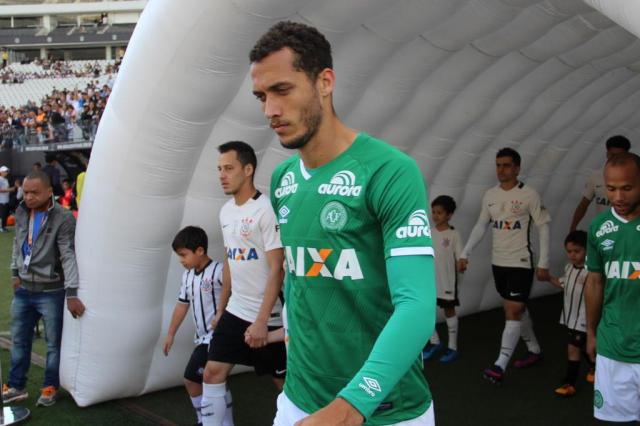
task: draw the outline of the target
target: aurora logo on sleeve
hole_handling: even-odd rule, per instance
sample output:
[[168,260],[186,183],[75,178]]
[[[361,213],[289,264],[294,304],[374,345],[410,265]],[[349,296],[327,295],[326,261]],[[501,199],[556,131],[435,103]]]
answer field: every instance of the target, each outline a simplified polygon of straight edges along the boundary
[[325,195],[337,195],[349,197],[358,197],[360,194],[363,186],[355,185],[356,177],[353,172],[346,170],[342,170],[334,175],[328,184],[321,184],[318,188],[318,193]]
[[426,237],[431,237],[431,232],[426,210],[420,209],[413,212],[408,219],[408,225],[400,227],[396,230],[396,238],[401,239],[412,238],[425,236]]
[[298,188],[298,184],[295,181],[295,176],[293,172],[289,171],[281,178],[280,185],[274,192],[275,197],[279,199],[286,195],[292,194],[296,192]]

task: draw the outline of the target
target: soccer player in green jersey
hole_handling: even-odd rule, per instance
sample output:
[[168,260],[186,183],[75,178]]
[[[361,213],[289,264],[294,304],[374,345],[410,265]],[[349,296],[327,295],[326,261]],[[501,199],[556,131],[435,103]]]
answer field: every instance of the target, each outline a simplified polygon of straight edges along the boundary
[[285,299],[287,308],[289,347],[285,389],[279,397],[275,425],[321,426],[366,424],[375,425],[430,425],[434,423],[431,395],[422,371],[421,349],[434,329],[436,298],[433,253],[427,211],[428,206],[423,178],[414,160],[391,146],[366,134],[349,128],[336,116],[332,100],[336,80],[329,42],[316,29],[299,23],[279,22],[261,37],[250,53],[253,91],[283,147],[299,152],[277,166],[272,176],[271,198],[279,223],[286,261]]
[[588,270],[586,289],[587,325],[587,352],[596,363],[596,374],[594,388],[594,416],[601,420],[617,422],[640,422],[640,156],[630,153],[616,154],[608,160],[604,170],[604,177],[607,195],[612,207],[595,218],[589,228],[586,266]]

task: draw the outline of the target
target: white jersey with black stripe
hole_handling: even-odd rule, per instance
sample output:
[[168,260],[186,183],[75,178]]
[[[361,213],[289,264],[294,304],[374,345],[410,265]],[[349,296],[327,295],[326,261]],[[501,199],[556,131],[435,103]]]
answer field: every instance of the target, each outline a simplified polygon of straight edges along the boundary
[[571,264],[566,264],[563,277],[560,280],[564,287],[564,296],[563,309],[561,314],[560,323],[567,326],[569,329],[586,332],[586,310],[584,296],[584,291],[586,279],[588,272],[585,267],[577,267]]
[[194,338],[194,342],[198,345],[203,344],[208,344],[213,333],[211,325],[216,313],[219,304],[222,287],[222,263],[211,261],[201,272],[194,269],[187,270],[183,273],[182,282],[177,302],[190,304],[192,316],[196,330]]

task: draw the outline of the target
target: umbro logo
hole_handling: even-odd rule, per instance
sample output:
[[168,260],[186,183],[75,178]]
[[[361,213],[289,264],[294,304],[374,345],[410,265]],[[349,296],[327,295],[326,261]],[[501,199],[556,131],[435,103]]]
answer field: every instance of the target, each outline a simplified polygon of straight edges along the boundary
[[274,191],[275,198],[281,198],[286,195],[292,194],[296,192],[298,188],[298,184],[295,181],[295,176],[293,172],[289,171],[282,178],[280,182],[280,186]]
[[369,396],[374,397],[375,397],[375,392],[381,392],[381,387],[378,381],[374,379],[367,377],[363,376],[363,382],[365,383],[361,383],[360,382],[359,387],[366,392]]
[[601,244],[603,251],[612,250],[615,243],[613,240],[607,239],[601,243]]
[[325,195],[337,195],[349,197],[359,197],[363,186],[356,185],[356,177],[354,173],[348,170],[344,170],[337,173],[331,178],[330,183],[321,184],[318,188],[318,193]]
[[286,218],[290,212],[290,209],[286,206],[282,206],[278,211],[280,218],[279,216],[278,222],[281,224],[285,224],[289,221]]

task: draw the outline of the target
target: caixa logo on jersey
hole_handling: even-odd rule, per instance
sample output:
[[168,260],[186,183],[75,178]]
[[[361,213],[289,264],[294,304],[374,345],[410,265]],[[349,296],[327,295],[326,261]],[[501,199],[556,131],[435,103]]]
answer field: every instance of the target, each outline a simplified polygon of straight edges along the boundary
[[412,238],[425,236],[426,237],[431,237],[431,233],[428,219],[426,211],[424,209],[420,209],[413,212],[408,219],[408,225],[400,227],[396,230],[396,238],[401,239]]
[[617,279],[636,280],[640,280],[640,262],[636,261],[611,261],[605,263],[605,274],[608,279]]
[[289,273],[299,277],[320,277],[333,278],[340,280],[347,278],[354,280],[360,280],[364,278],[363,274],[355,249],[351,248],[338,250],[329,248],[296,247],[286,246],[285,251],[286,261]]
[[614,224],[612,220],[607,220],[601,225],[599,229],[596,233],[596,237],[601,237],[607,234],[618,231],[618,226]]
[[344,170],[337,173],[331,178],[330,183],[321,184],[318,188],[318,193],[325,195],[338,195],[348,197],[358,197],[360,194],[363,186],[355,185],[356,177],[354,173],[348,170]]
[[295,176],[293,172],[288,172],[281,178],[280,185],[274,192],[275,197],[279,199],[284,196],[292,194],[296,192],[298,188],[298,184],[295,181]]
[[258,254],[255,248],[227,248],[227,257],[229,260],[240,261],[244,261],[255,260],[259,259]]

